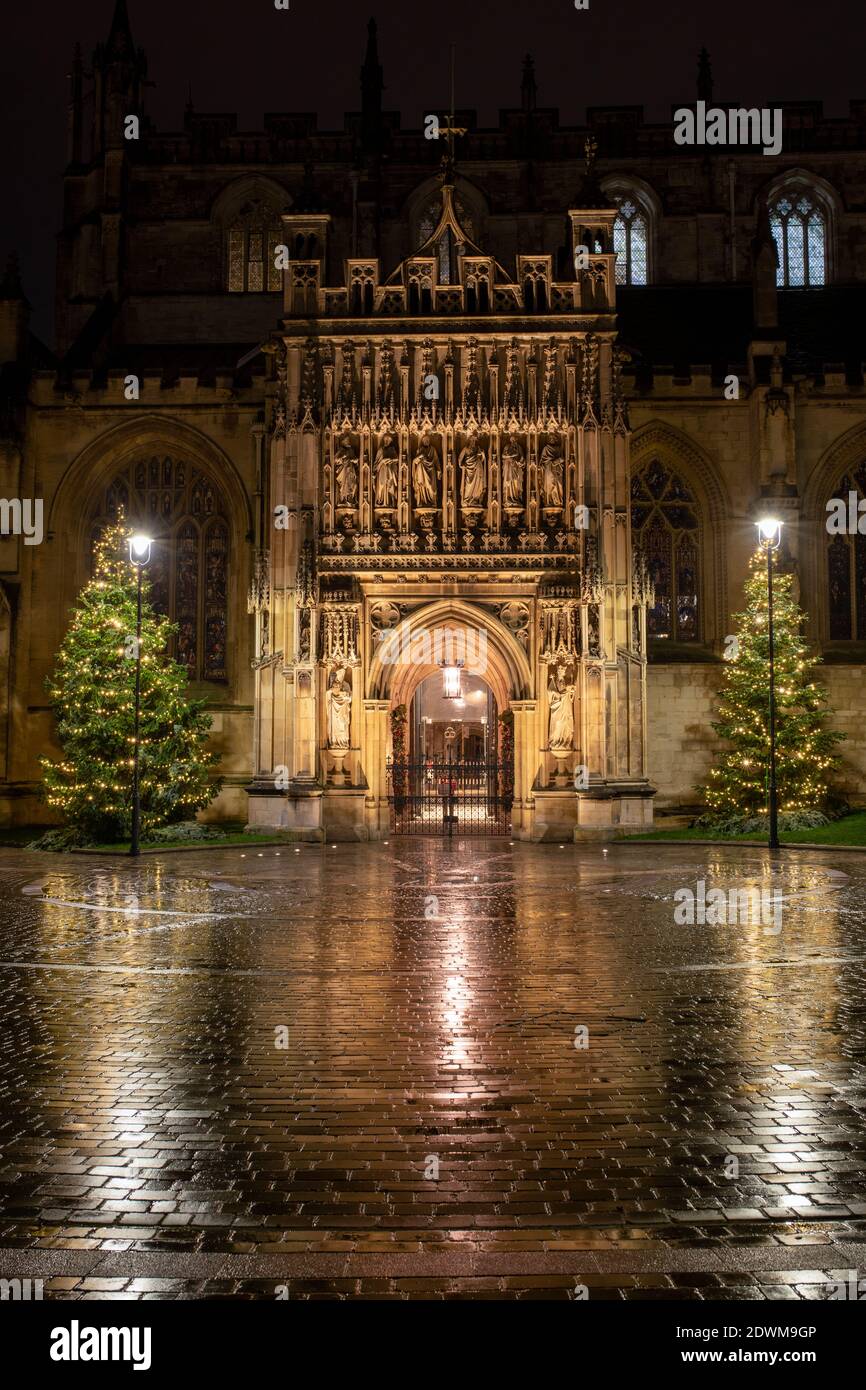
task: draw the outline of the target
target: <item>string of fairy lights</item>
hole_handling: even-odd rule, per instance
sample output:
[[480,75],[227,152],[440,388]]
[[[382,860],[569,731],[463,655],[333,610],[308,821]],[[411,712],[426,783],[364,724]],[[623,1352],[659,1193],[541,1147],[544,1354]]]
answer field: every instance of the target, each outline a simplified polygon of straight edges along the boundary
[[[752,561],[746,587],[746,609],[735,619],[736,652],[728,661],[718,717],[712,727],[728,746],[718,757],[703,790],[709,810],[720,815],[736,812],[769,813],[767,774],[770,745],[768,698],[768,669],[769,645],[766,554],[759,549]],[[792,595],[793,576],[777,571],[774,564],[774,648],[776,711],[776,775],[780,810],[790,812],[820,807],[827,799],[831,774],[840,762],[834,750],[843,735],[825,728],[826,698],[823,689],[809,675],[819,659],[810,655],[802,630],[804,615]]]
[[[104,834],[127,834],[131,817],[134,728],[135,649],[137,576],[128,558],[128,530],[122,518],[104,531],[95,544],[93,577],[80,594],[48,685],[62,757],[41,759],[47,803],[64,814],[68,824],[87,824]],[[212,771],[219,756],[206,748],[210,724],[202,702],[187,698],[188,672],[169,655],[169,642],[177,628],[150,606],[145,579],[140,643],[141,701],[139,748],[143,828],[152,828],[207,805],[217,788]]]
[[[81,593],[48,684],[62,757],[42,759],[46,801],[70,822],[98,823],[103,832],[125,833],[131,816],[131,773],[133,766],[135,661],[130,659],[130,635],[135,633],[137,576],[127,554],[128,530],[122,516],[99,537],[94,550],[94,575]],[[141,671],[140,776],[143,827],[152,827],[205,806],[217,790],[213,770],[219,756],[206,748],[210,723],[201,702],[188,699],[188,673],[168,653],[175,627],[151,607],[145,581],[140,650]],[[764,551],[758,550],[751,563],[744,610],[735,621],[737,649],[728,663],[715,729],[725,745],[703,789],[710,813],[768,812],[767,770],[770,744],[768,709],[768,601]],[[791,575],[774,573],[774,648],[776,704],[776,771],[780,810],[787,812],[819,807],[827,798],[831,773],[839,765],[835,747],[844,735],[825,729],[825,692],[810,676],[816,662],[801,631],[804,617],[793,597]]]

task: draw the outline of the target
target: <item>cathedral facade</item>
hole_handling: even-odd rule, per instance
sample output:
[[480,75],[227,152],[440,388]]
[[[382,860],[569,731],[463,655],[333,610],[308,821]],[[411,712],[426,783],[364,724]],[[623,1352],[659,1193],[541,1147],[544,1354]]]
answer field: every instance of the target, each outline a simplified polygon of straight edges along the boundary
[[[26,299],[12,267],[0,291],[0,463],[4,496],[44,500],[44,537],[38,545],[11,534],[0,539],[0,816],[7,824],[40,821],[38,758],[55,748],[45,685],[101,526],[119,511],[156,539],[149,574],[153,602],[177,624],[174,653],[210,710],[225,786],[207,817],[292,829],[309,838],[380,838],[391,833],[405,766],[464,753],[494,772],[513,836],[538,840],[611,835],[696,804],[714,747],[710,724],[760,513],[777,512],[837,725],[846,732],[842,789],[855,805],[866,793],[866,741],[859,712],[866,648],[866,540],[826,528],[828,502],[866,496],[866,404],[862,318],[866,272],[866,101],[831,121],[816,102],[785,106],[782,152],[677,146],[671,124],[646,124],[639,108],[595,109],[574,129],[538,103],[533,64],[525,60],[520,105],[483,130],[472,112],[439,113],[438,140],[384,110],[375,26],[369,27],[359,109],[339,131],[320,131],[311,115],[267,115],[263,132],[239,132],[234,117],[186,111],[181,132],[155,131],[142,107],[146,65],[119,0],[107,42],[96,49],[88,92],[79,55],[72,68],[54,352],[27,333]],[[473,722],[435,704],[453,673],[479,705]],[[707,58],[700,63],[697,100],[713,101]]]

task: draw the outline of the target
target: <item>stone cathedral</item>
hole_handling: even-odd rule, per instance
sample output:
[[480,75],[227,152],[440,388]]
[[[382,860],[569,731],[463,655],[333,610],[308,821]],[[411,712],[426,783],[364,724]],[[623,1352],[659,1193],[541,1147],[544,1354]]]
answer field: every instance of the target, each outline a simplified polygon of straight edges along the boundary
[[[866,541],[856,530],[831,534],[824,522],[832,499],[866,500],[866,202],[866,100],[830,119],[814,101],[785,104],[783,151],[676,145],[672,123],[647,123],[640,107],[591,108],[579,127],[540,104],[533,59],[524,59],[517,104],[484,129],[472,110],[441,111],[438,141],[385,109],[376,24],[368,25],[358,108],[328,131],[311,114],[269,113],[257,132],[187,104],[179,130],[157,130],[146,113],[147,62],[134,40],[125,0],[117,0],[106,41],[72,63],[56,295],[56,341],[50,348],[29,332],[27,299],[14,261],[0,284],[0,493],[44,503],[44,537],[0,534],[0,823],[41,822],[39,756],[57,750],[45,683],[90,566],[94,536],[118,511],[153,536],[150,601],[178,627],[172,650],[209,711],[224,784],[206,819],[288,828],[307,838],[382,838],[402,830],[408,789],[422,784],[423,813],[462,832],[465,805],[484,806],[480,830],[536,840],[606,837],[695,809],[715,745],[712,729],[732,615],[740,609],[757,516],[770,508],[784,520],[783,565],[793,573],[836,726],[846,732],[841,790],[853,806],[866,800],[866,742],[861,711],[866,655]],[[713,75],[705,53],[681,100],[714,102]],[[473,768],[456,790],[447,768]]]

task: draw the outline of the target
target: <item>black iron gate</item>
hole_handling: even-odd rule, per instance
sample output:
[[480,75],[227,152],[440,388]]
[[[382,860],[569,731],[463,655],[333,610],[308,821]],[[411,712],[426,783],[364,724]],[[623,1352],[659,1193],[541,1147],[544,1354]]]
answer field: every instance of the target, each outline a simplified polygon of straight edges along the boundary
[[394,834],[429,836],[500,836],[510,834],[513,797],[513,768],[512,764],[484,759],[468,760],[420,759],[388,763],[388,795],[391,814],[391,829]]

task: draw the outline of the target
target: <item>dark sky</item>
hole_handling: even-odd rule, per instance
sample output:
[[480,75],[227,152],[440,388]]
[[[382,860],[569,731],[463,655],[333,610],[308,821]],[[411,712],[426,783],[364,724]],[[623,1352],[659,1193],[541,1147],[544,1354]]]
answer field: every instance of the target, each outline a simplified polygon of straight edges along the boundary
[[[703,43],[711,52],[717,100],[763,104],[794,99],[823,99],[828,115],[844,114],[849,97],[866,97],[862,66],[866,20],[855,0],[664,0],[590,0],[589,11],[576,11],[572,0],[360,0],[290,0],[290,11],[276,11],[272,0],[128,0],[134,39],[147,53],[149,67],[148,112],[163,129],[180,129],[189,80],[197,111],[238,111],[242,128],[259,129],[263,111],[318,111],[322,127],[341,124],[342,111],[359,107],[358,76],[370,13],[377,17],[388,109],[400,109],[406,126],[447,102],[449,42],[457,42],[457,105],[477,108],[481,124],[494,124],[499,107],[519,104],[521,58],[528,50],[535,56],[540,105],[559,106],[563,124],[580,120],[587,105],[643,103],[649,118],[667,118],[671,103],[693,99],[697,52]],[[69,64],[75,40],[80,40],[87,65],[95,42],[106,39],[115,0],[19,1],[4,14],[0,101],[3,136],[3,209],[0,213],[0,255],[17,246],[36,331],[50,341],[54,243],[60,214]]]

